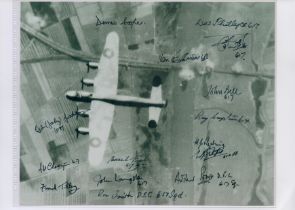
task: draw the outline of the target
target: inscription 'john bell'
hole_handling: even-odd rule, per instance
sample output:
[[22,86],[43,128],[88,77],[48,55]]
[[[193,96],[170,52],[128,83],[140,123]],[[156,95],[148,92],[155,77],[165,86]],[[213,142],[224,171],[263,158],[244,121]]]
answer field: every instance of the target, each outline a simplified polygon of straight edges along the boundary
[[240,95],[241,93],[238,89],[238,88],[233,87],[231,88],[228,84],[225,88],[221,88],[217,85],[213,86],[214,85],[210,85],[208,89],[208,93],[204,96],[206,97],[210,95],[222,95],[226,100],[228,99],[232,101],[233,101],[234,97]]

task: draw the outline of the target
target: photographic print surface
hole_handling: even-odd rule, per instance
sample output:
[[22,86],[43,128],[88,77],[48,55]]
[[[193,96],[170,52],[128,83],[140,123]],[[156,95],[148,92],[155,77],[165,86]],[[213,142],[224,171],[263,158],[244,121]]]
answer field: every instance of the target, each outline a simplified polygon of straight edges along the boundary
[[275,73],[275,2],[77,2],[21,2],[20,37],[20,205],[168,205],[269,206],[274,205],[274,95]]

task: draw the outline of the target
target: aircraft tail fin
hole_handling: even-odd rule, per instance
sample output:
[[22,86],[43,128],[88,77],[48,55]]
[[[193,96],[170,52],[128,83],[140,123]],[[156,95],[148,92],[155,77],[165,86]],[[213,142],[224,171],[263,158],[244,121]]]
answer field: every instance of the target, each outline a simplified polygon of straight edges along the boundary
[[[162,93],[162,87],[161,83],[162,83],[161,79],[159,76],[155,76],[153,80],[153,86],[151,92],[151,99],[155,101],[156,102],[162,103],[163,102]],[[148,126],[151,128],[156,128],[158,123],[161,111],[161,108],[159,107],[149,107],[149,119]],[[165,106],[167,106],[167,100],[165,103]]]

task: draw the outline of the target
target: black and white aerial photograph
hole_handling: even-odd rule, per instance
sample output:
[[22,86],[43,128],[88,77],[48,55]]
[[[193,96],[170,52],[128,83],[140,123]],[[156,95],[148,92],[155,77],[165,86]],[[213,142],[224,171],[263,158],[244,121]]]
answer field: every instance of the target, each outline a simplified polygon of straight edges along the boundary
[[19,204],[23,206],[154,205],[177,206],[275,206],[275,163],[274,159],[275,147],[274,135],[275,69],[275,2],[133,2],[57,1],[47,2],[25,1],[20,3],[20,45],[19,49],[20,61],[20,107],[19,168]]

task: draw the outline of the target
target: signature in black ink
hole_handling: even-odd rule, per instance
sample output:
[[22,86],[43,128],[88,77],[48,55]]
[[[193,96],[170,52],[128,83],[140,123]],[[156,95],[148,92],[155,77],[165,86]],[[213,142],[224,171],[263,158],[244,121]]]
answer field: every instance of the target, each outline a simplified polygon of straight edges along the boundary
[[199,181],[198,185],[209,183],[211,183],[209,182],[213,179],[214,175],[210,173],[208,175],[207,172],[207,168],[204,166],[202,166],[201,170],[200,183]]
[[136,183],[138,186],[147,185],[147,181],[141,176],[137,174],[130,176],[123,177],[115,173],[113,178],[105,176],[104,176],[100,174],[95,177],[94,176],[94,180],[97,184],[97,186],[104,183],[119,182],[126,182],[130,184]]
[[220,156],[222,156],[224,158],[236,156],[238,153],[238,151],[234,151],[233,153],[224,153],[224,145],[222,146],[209,146],[205,149],[198,149],[195,155],[196,160],[197,159],[200,159],[206,161],[206,160]]
[[101,184],[111,182],[113,181],[109,179],[108,180],[106,176],[103,176],[100,174],[98,175],[94,178],[95,183],[96,182],[97,182],[97,186],[99,186]]
[[171,199],[174,201],[178,200],[176,199],[181,199],[185,197],[184,191],[178,191],[174,189],[168,190],[170,191],[165,190],[149,191],[140,191],[140,190],[136,192],[128,191],[116,189],[115,192],[107,192],[103,189],[99,189],[97,196],[100,197],[104,198],[119,199],[127,199],[135,197],[139,199],[146,199],[151,198],[160,199],[162,198]]
[[54,130],[55,133],[57,133],[60,131],[64,131],[65,124],[68,124],[70,120],[71,119],[75,117],[77,119],[79,115],[79,111],[77,109],[76,111],[72,111],[72,112],[68,114],[64,113],[63,116],[54,116],[52,120],[46,119],[48,120],[41,121],[39,125],[36,124],[35,127],[35,131],[39,133],[40,133],[46,128],[52,130]]
[[41,183],[41,188],[40,186],[41,192],[48,191],[58,191],[59,189],[64,190],[62,189],[66,189],[70,195],[71,195],[77,192],[80,188],[68,181],[65,182],[59,185],[55,184],[52,185],[54,186],[49,186],[43,183]]
[[125,162],[129,161],[130,157],[129,155],[125,157],[117,157],[113,155],[107,162],[107,163],[114,162]]
[[208,148],[202,151],[198,150],[197,154],[196,155],[196,159],[207,160],[211,158],[212,158],[223,155],[224,149],[224,147],[220,147],[210,146]]
[[143,155],[141,155],[136,152],[135,156],[132,158],[130,158],[130,161],[125,165],[128,170],[129,171],[133,171],[138,169],[139,168],[145,168],[146,166],[146,157]]
[[131,191],[125,192],[126,191],[121,192],[118,190],[116,190],[116,191],[112,196],[111,198],[114,199],[122,199],[131,198],[135,196],[130,192]]
[[226,171],[222,172],[224,173],[217,172],[218,185],[221,186],[229,187],[231,185],[233,189],[234,189],[239,186],[239,185],[235,179],[235,177],[234,179],[230,172]]
[[110,195],[104,192],[106,191],[104,189],[100,189],[98,192],[97,196],[100,197],[109,197]]
[[[206,36],[203,38],[216,38],[216,36],[219,40],[215,43],[210,46],[216,47],[218,51],[225,51],[226,49],[230,49],[234,51],[235,52],[235,56],[236,58],[241,57],[239,58],[244,59],[246,53],[245,49],[249,46],[248,45],[246,38],[248,37],[249,33],[246,33],[242,34],[224,35],[220,35]],[[221,39],[218,38],[222,37],[221,38]]]
[[146,166],[146,159],[144,155],[140,154],[136,151],[135,156],[133,157],[129,156],[129,155],[125,157],[120,157],[112,156],[107,162],[108,164],[112,162],[126,162],[125,167],[126,167],[128,171],[133,171],[138,169],[139,168],[145,168]]
[[42,122],[42,120],[39,126],[36,123],[35,127],[35,131],[39,133],[41,133],[45,128],[50,129],[54,129],[55,133],[56,133],[60,130],[64,130],[64,125],[63,127],[61,117],[55,117],[51,120],[46,120]]
[[244,33],[246,34],[239,34],[229,35],[225,35],[205,36],[205,38],[220,37],[222,38],[217,42],[213,44],[211,45],[215,47],[220,51],[223,51],[227,49],[231,49],[235,51],[236,50],[240,49],[247,48],[248,45],[245,40],[249,33]]
[[120,24],[121,25],[131,26],[129,27],[133,28],[134,25],[139,25],[137,26],[144,25],[145,23],[144,21],[140,21],[136,18],[132,19],[133,20],[128,20],[128,19],[126,16],[124,19]]
[[209,20],[205,20],[201,18],[199,18],[197,22],[196,21],[195,26],[214,26],[229,27],[227,28],[233,27],[236,31],[236,29],[241,28],[257,29],[260,25],[260,24],[256,22],[257,23],[239,21],[235,19],[233,20],[227,20],[221,17],[220,17],[213,21]]
[[153,194],[153,191],[138,191],[137,196],[135,197],[140,198],[152,198]]
[[229,171],[218,172],[214,175],[210,173],[207,172],[207,170],[206,166],[202,166],[201,170],[200,181],[198,184],[199,185],[203,184],[207,184],[214,180],[216,180],[218,184],[218,186],[230,187],[231,186],[233,190],[239,186],[240,186],[237,181],[231,174]]
[[182,199],[184,195],[184,191],[178,192],[174,189],[171,190],[173,191],[163,191],[159,190],[156,195],[157,200],[158,198],[162,198],[162,197],[171,199],[171,197],[174,202],[177,199]]
[[[132,27],[136,25],[139,26],[143,25],[146,23],[143,21],[141,21],[136,18],[130,19],[127,18],[127,17],[123,17],[125,18],[120,22],[120,25],[125,26],[130,26],[130,28],[134,28]],[[104,20],[100,18],[97,16],[96,15],[97,23],[96,21],[96,26],[102,26],[109,25],[113,26],[114,25],[118,25],[117,21],[115,20]]]
[[181,184],[189,183],[193,182],[192,184],[196,181],[198,185],[209,184],[217,184],[217,186],[232,187],[232,189],[234,189],[239,186],[238,182],[235,177],[231,174],[231,172],[226,170],[222,171],[218,171],[215,173],[209,173],[207,169],[207,166],[203,165],[201,168],[200,178],[195,180],[195,176],[189,178],[187,174],[189,174],[186,172],[182,173],[178,172],[176,175],[174,183]]
[[65,123],[69,123],[69,120],[75,117],[76,117],[76,120],[79,115],[79,111],[77,110],[75,111],[73,111],[69,114],[64,113],[63,116],[63,120]]
[[226,88],[219,88],[218,85],[213,86],[212,84],[211,84],[208,89],[208,93],[204,96],[206,97],[210,95],[223,95],[225,100],[230,99],[232,102],[235,96],[241,95],[241,92],[237,89],[239,88],[232,87],[232,88],[228,85],[227,84]]
[[174,182],[179,184],[179,183],[194,182],[195,178],[195,176],[191,177],[189,177],[187,173],[183,173],[183,174],[178,171],[175,177]]
[[209,56],[207,52],[206,53],[198,54],[191,53],[187,52],[182,54],[180,54],[180,49],[179,52],[178,50],[174,56],[167,57],[169,56],[163,54],[163,53],[159,55],[159,61],[162,63],[170,62],[171,63],[180,63],[192,61],[196,61],[198,60],[202,62],[208,60]]
[[117,25],[117,22],[112,20],[104,20],[100,19],[97,15],[96,18],[97,20],[96,25],[96,26],[107,25]]
[[224,113],[216,112],[215,114],[208,116],[210,115],[206,115],[204,111],[201,111],[197,113],[194,118],[195,120],[199,120],[200,122],[200,124],[202,124],[209,121],[210,120],[215,120],[219,122],[230,121],[235,121],[244,124],[246,124],[250,122],[250,119],[246,117],[243,115],[238,115],[231,113]]
[[[209,159],[212,158],[223,155],[224,154],[224,150],[225,146],[224,144],[209,144],[208,142],[208,145],[196,144],[198,145],[196,155],[195,153],[195,158],[198,159],[204,160],[204,161]],[[208,140],[210,137],[205,138]],[[198,141],[197,139],[196,141]]]
[[221,142],[219,143],[218,143],[213,139],[212,141],[211,139],[208,135],[205,139],[203,138],[199,138],[197,137],[194,142],[194,144],[197,148],[197,150],[195,154],[194,155],[196,159],[199,159],[205,161],[212,158],[218,157],[220,156],[224,158],[233,157],[237,155],[238,155],[238,151],[233,151],[235,152],[231,153],[224,152],[225,146],[225,144]]
[[218,144],[214,138],[213,140],[209,137],[211,136],[206,136],[206,138],[202,138],[196,137],[193,143],[198,146],[198,148],[202,146],[208,146],[206,147],[213,146],[225,147],[224,143],[220,141]]
[[138,186],[147,185],[147,181],[143,179],[143,177],[137,174],[130,177],[122,177],[116,174],[118,173],[115,173],[115,174],[114,181],[117,182],[126,182],[130,184],[135,183],[137,183]]
[[41,173],[55,169],[58,170],[62,169],[64,171],[66,167],[72,164],[79,164],[79,159],[75,159],[70,162],[57,163],[51,162],[46,163],[48,164],[40,163],[40,167],[39,167],[38,171]]

